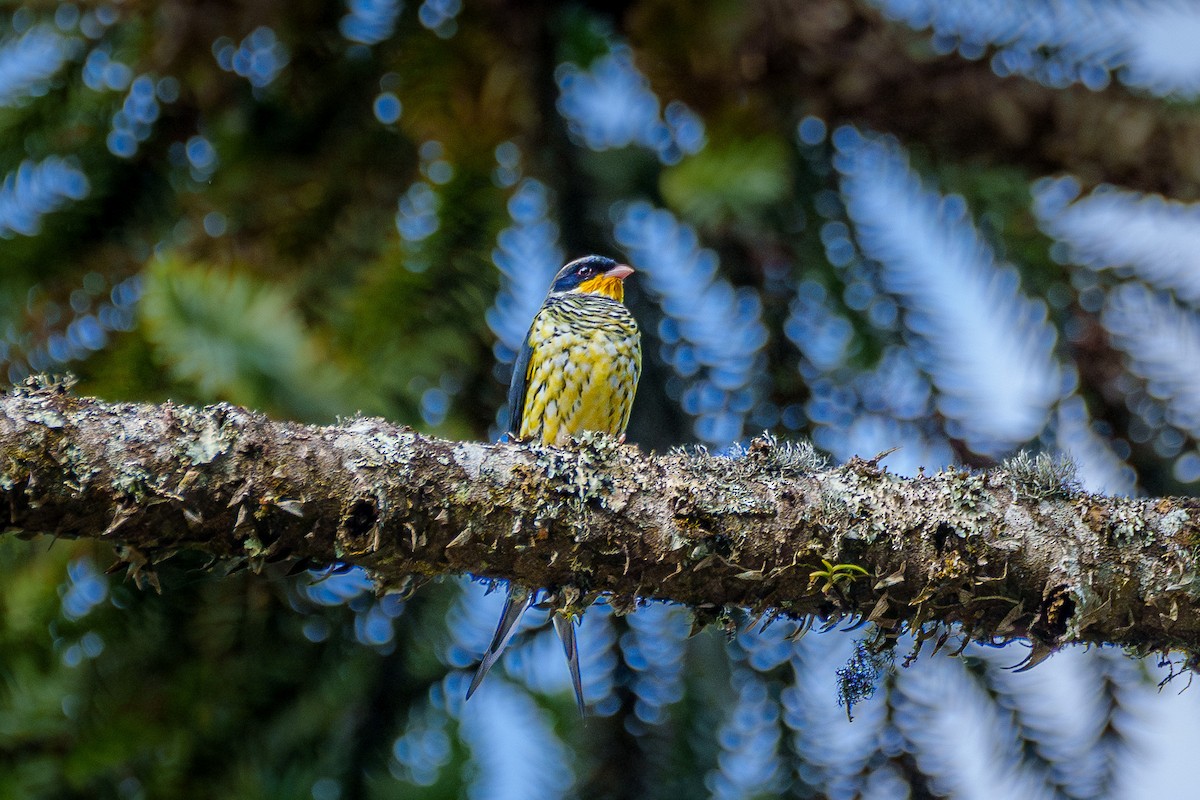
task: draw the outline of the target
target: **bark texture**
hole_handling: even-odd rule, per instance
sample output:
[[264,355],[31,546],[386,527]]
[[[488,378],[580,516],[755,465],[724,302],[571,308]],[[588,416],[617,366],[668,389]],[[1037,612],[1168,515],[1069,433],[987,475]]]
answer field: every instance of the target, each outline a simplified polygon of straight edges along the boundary
[[1200,610],[1196,550],[1200,537],[1200,501],[1178,498],[1125,500],[1076,491],[1061,465],[1022,457],[986,474],[954,470],[908,480],[889,474],[872,460],[825,469],[809,447],[759,439],[737,459],[688,452],[649,456],[609,438],[588,436],[569,449],[438,440],[378,419],[357,418],[329,428],[278,422],[227,404],[204,407],[111,403],[73,396],[63,385],[29,385],[0,400],[0,480],[9,532],[108,539],[136,577],[153,580],[153,563],[185,548],[259,565],[266,561],[349,562],[370,568],[384,588],[400,589],[421,578],[464,572],[557,590],[560,604],[587,603],[598,592],[610,593],[617,609],[629,609],[638,597],[667,599],[692,605],[702,620],[717,618],[726,606],[817,619],[871,620],[887,632],[938,629],[933,623],[961,622],[976,639],[1031,637],[1036,655],[1066,642],[1111,642],[1142,652],[1170,648],[1200,650]]

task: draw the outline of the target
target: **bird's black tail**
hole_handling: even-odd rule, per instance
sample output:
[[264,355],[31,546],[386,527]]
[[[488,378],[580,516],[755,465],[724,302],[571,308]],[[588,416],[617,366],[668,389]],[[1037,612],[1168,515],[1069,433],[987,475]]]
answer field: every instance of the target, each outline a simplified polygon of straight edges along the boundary
[[556,612],[552,616],[554,627],[562,643],[568,664],[575,696],[580,716],[585,716],[585,706],[583,696],[580,668],[580,660],[574,622],[566,616]]
[[496,663],[516,632],[520,619],[533,600],[533,592],[516,584],[510,584],[506,601],[499,623],[491,642],[467,691],[465,698],[469,699],[479,686],[491,668]]

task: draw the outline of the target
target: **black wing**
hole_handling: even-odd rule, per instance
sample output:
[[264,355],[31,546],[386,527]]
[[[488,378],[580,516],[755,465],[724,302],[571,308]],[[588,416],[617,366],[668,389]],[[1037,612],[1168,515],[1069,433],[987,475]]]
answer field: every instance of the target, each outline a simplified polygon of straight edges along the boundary
[[521,421],[528,380],[528,371],[532,353],[530,338],[532,327],[526,337],[525,341],[514,365],[508,394],[509,416],[508,432],[510,440],[514,440],[519,436],[521,428]]

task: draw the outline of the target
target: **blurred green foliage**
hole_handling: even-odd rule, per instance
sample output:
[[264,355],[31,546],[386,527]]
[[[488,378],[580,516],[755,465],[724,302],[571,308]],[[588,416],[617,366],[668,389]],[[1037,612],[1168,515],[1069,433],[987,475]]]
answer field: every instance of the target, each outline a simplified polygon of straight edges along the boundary
[[199,398],[232,399],[252,407],[272,407],[289,416],[304,420],[327,420],[345,405],[350,388],[346,374],[329,360],[326,348],[304,324],[287,292],[277,285],[260,284],[248,274],[185,264],[169,256],[157,259],[145,272],[144,296],[140,305],[143,329],[151,346],[176,381],[194,387]]
[[787,146],[777,139],[761,137],[748,141],[714,142],[701,152],[664,171],[661,180],[662,197],[684,217],[701,228],[710,229],[726,225],[735,225],[750,228],[758,227],[772,208],[792,195]]

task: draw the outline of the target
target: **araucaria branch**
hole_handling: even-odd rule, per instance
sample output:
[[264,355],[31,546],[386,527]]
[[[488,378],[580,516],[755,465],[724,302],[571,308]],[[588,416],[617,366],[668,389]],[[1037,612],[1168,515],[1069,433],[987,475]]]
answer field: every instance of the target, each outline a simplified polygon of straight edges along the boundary
[[465,572],[563,591],[583,602],[605,592],[618,610],[630,609],[638,597],[672,600],[690,605],[702,620],[717,618],[726,607],[816,619],[870,620],[887,635],[959,622],[971,637],[988,640],[1028,637],[1036,643],[1035,655],[1068,642],[1114,642],[1141,652],[1162,649],[1200,650],[1199,501],[1179,498],[1127,499],[1079,492],[1062,463],[1020,457],[986,473],[952,470],[907,480],[890,474],[874,460],[857,459],[831,469],[809,447],[761,438],[734,458],[683,452],[652,456],[604,436],[588,435],[568,448],[444,441],[378,419],[356,418],[328,428],[281,422],[226,404],[206,407],[113,403],[73,396],[65,386],[40,384],[17,389],[0,400],[0,481],[9,532],[108,539],[137,579],[153,581],[153,563],[186,548],[258,566],[278,559],[317,564],[341,561],[366,566],[384,589],[399,589],[433,576]]

